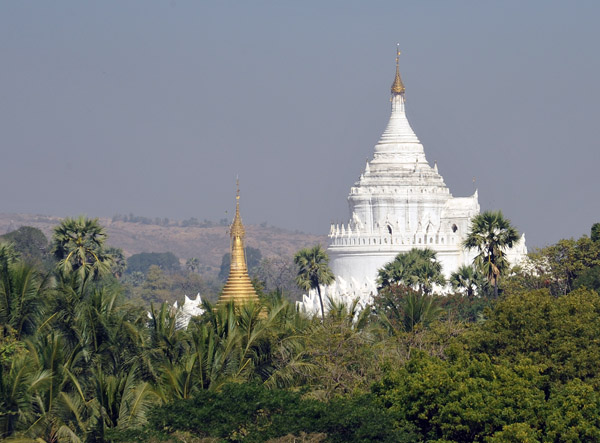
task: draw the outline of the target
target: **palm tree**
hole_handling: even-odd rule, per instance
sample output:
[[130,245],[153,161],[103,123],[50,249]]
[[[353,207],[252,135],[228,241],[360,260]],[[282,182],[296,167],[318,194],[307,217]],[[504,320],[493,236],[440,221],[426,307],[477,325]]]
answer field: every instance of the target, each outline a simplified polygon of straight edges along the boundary
[[21,424],[22,429],[35,422],[39,415],[36,411],[38,400],[38,393],[46,391],[51,383],[52,377],[51,371],[41,368],[31,360],[25,352],[13,357],[9,367],[4,364],[0,365],[0,411],[0,439],[11,436]]
[[52,253],[59,262],[58,266],[61,271],[67,273],[75,271],[85,279],[92,273],[95,276],[109,272],[113,261],[112,257],[103,250],[103,246],[107,237],[104,228],[100,226],[97,219],[91,219],[81,216],[76,219],[67,218],[54,228],[52,247]]
[[418,324],[419,325],[426,327],[440,316],[443,311],[439,304],[438,300],[435,296],[418,291],[406,285],[398,284],[384,288],[373,298],[373,309],[379,322],[389,334],[396,335],[399,331],[412,332]]
[[382,268],[378,270],[378,277],[377,281],[379,286],[379,290],[392,286],[397,286],[401,284],[404,284],[411,287],[415,282],[411,270],[411,266],[407,259],[407,254],[398,254],[394,259],[394,260],[388,263]]
[[120,248],[113,247],[109,247],[103,252],[112,259],[111,268],[111,272],[118,280],[122,277],[124,273],[127,268],[127,261],[124,254],[123,250]]
[[306,248],[297,252],[294,257],[294,261],[298,268],[296,283],[300,288],[308,291],[316,288],[320,303],[322,318],[325,318],[324,308],[320,285],[330,285],[334,280],[334,276],[328,264],[329,258],[326,253],[319,244],[311,248]]
[[21,339],[23,335],[32,335],[41,321],[47,298],[49,278],[40,275],[33,266],[22,262],[17,262],[0,271],[0,324],[6,333],[9,327],[15,334],[17,339]]
[[160,305],[160,308],[155,308],[154,304],[151,304],[149,328],[149,345],[154,360],[166,362],[172,364],[182,356],[185,352],[185,346],[182,337],[186,332],[177,329],[177,317],[176,312],[173,308],[165,302]]
[[445,285],[445,280],[442,274],[442,268],[441,263],[437,260],[436,253],[432,250],[428,248],[420,249],[416,247],[405,253],[401,253],[396,256],[393,261],[388,263],[378,271],[378,279],[379,289],[402,284],[411,287],[418,287],[421,292],[426,293],[430,293],[434,284]]
[[8,267],[8,265],[15,263],[19,258],[20,254],[16,251],[13,243],[6,243],[0,242],[0,269],[4,269]]
[[445,285],[445,279],[442,273],[442,265],[433,256],[433,258],[420,261],[415,267],[415,278],[418,286],[421,293],[426,294],[432,294],[434,284],[441,286]]
[[197,272],[199,268],[199,259],[195,257],[191,257],[193,258],[189,258],[186,262],[186,268],[191,272]]
[[94,369],[91,383],[95,391],[95,398],[101,411],[102,429],[118,427],[123,429],[143,423],[146,411],[152,406],[156,404],[159,399],[158,395],[153,392],[149,383],[139,381],[138,369],[134,364],[128,371],[122,370],[115,375],[107,375],[100,366]]
[[467,297],[472,297],[475,293],[475,289],[477,288],[480,277],[478,271],[472,266],[463,265],[451,274],[449,282],[454,290],[465,290]]
[[402,321],[405,331],[409,332],[413,331],[418,324],[425,326],[427,326],[439,317],[439,316],[443,310],[438,304],[434,296],[411,292],[405,297],[403,304],[403,314]]
[[479,266],[485,274],[489,282],[494,285],[494,296],[498,297],[498,280],[500,276],[508,267],[508,263],[504,255],[504,251],[518,241],[519,236],[517,230],[511,225],[510,221],[504,217],[501,211],[486,211],[474,217],[471,221],[471,229],[463,244],[465,248],[478,250],[478,255],[474,258],[474,263]]

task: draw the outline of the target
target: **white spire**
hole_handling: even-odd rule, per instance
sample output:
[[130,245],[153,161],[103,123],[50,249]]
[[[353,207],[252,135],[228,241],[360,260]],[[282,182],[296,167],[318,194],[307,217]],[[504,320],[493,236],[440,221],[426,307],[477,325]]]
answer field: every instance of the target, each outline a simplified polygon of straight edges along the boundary
[[378,161],[377,154],[381,153],[390,154],[400,154],[392,159],[388,158],[387,161],[391,163],[414,163],[415,159],[419,160],[423,163],[427,162],[425,156],[424,149],[415,133],[411,127],[406,115],[405,108],[405,102],[404,85],[396,86],[400,82],[398,67],[397,65],[396,79],[392,87],[391,98],[391,115],[387,126],[375,147],[375,156],[374,161]]
[[404,94],[393,94],[392,99],[392,110],[389,122],[379,141],[378,146],[383,145],[403,143],[421,143],[411,127],[407,119],[404,104]]

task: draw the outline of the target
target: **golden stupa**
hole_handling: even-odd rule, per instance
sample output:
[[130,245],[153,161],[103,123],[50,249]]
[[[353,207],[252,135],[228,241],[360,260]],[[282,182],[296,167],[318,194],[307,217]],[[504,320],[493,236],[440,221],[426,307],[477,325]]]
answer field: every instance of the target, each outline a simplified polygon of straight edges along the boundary
[[230,229],[231,245],[231,259],[229,276],[217,303],[217,307],[232,302],[237,306],[249,303],[259,303],[258,297],[250,279],[248,273],[245,256],[244,243],[245,230],[241,219],[239,207],[239,184],[238,182],[236,200],[236,211],[234,219]]

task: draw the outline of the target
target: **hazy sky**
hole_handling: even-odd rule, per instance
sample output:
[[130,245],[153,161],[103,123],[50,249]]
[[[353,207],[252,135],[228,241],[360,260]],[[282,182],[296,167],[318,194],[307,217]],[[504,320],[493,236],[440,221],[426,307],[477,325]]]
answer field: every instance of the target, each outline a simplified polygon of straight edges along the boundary
[[424,146],[429,163],[436,162],[453,196],[471,195],[474,175],[482,209],[501,209],[527,237],[530,248],[589,233],[590,224],[600,221],[599,177],[600,35],[600,2],[507,1],[497,2],[463,1],[416,2],[386,1],[201,2],[195,1],[5,1],[0,2],[0,212],[103,216],[125,213],[154,217],[217,219],[233,215],[236,174],[241,178],[243,221],[327,234],[330,222],[348,220],[347,195],[386,125],[390,113],[389,92],[393,79],[395,44],[400,42],[402,75],[406,88],[408,118]]

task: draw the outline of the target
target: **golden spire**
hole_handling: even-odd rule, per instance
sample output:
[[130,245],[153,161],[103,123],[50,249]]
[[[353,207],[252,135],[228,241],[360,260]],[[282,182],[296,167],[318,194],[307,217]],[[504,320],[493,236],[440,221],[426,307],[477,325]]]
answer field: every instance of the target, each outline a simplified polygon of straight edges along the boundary
[[239,207],[240,192],[239,191],[239,180],[237,180],[236,209],[236,213],[230,229],[231,246],[230,253],[231,251],[230,271],[228,279],[224,287],[217,303],[219,305],[232,302],[236,305],[240,305],[252,302],[258,304],[259,300],[249,277],[245,258],[244,243],[245,230],[241,219]]
[[245,236],[245,231],[241,219],[239,207],[240,192],[239,185],[239,179],[236,179],[237,192],[236,197],[236,211],[234,219],[230,231],[232,240],[235,235],[242,238]]
[[399,57],[401,53],[399,49],[399,44],[397,44],[396,59],[396,73],[395,78],[393,84],[391,88],[391,92],[394,94],[402,94],[405,92],[405,88],[400,76],[399,67]]

